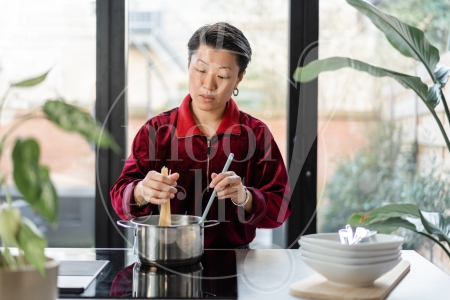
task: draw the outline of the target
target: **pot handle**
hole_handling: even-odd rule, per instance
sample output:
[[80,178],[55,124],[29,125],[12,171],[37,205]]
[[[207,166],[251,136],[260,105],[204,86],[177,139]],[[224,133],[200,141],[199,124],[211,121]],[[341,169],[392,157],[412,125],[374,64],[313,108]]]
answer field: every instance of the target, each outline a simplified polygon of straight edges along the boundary
[[116,222],[119,226],[127,228],[134,229],[137,227],[133,226],[132,226],[125,223],[129,223],[133,224],[131,222],[123,220],[119,220]]
[[[204,227],[202,228],[212,227],[218,225],[220,222],[216,220],[208,220],[210,221],[205,221],[201,223],[200,222],[200,226]],[[206,225],[204,224],[207,223],[212,223],[214,224]]]

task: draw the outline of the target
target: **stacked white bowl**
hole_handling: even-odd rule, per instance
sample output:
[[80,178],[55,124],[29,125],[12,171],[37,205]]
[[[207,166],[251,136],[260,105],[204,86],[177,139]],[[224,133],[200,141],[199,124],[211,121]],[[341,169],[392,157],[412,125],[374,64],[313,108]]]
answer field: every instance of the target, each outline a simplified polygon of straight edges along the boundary
[[338,233],[322,233],[320,234],[314,234],[301,237],[299,241],[303,261],[313,269],[334,284],[356,287],[372,285],[375,280],[395,267],[401,260],[401,246],[404,239],[398,236],[383,234],[377,234],[355,245],[342,244]]

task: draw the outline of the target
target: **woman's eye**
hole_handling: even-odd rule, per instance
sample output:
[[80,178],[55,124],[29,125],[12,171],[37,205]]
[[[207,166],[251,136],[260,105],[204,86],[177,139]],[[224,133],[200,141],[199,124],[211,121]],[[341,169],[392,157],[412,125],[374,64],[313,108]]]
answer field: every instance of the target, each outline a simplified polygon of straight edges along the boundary
[[229,77],[217,76],[221,79],[229,79]]
[[196,68],[197,72],[202,73],[206,73],[204,72],[206,71],[197,69]]

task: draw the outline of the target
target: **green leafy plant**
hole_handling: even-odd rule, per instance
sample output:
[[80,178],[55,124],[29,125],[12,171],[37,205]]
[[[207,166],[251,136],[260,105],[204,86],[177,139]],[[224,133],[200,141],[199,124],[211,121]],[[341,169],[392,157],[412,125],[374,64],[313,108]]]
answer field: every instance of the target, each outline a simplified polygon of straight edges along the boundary
[[294,74],[294,80],[301,82],[308,82],[318,77],[321,72],[332,71],[348,67],[365,72],[377,77],[382,77],[387,76],[394,79],[407,89],[412,89],[425,104],[436,121],[445,140],[447,148],[450,152],[450,142],[441,121],[436,113],[435,108],[441,101],[444,106],[446,115],[450,120],[450,111],[443,93],[442,89],[445,85],[450,75],[450,68],[443,65],[438,65],[440,58],[438,50],[428,42],[421,30],[406,24],[394,17],[384,13],[368,2],[361,0],[347,0],[348,3],[365,15],[370,18],[374,25],[384,33],[390,44],[405,56],[410,57],[422,63],[427,71],[433,83],[431,86],[427,86],[419,77],[412,76],[372,65],[361,61],[345,57],[334,57],[313,61],[304,67],[299,67]]
[[[27,261],[36,267],[40,273],[44,275],[44,266],[46,259],[43,251],[47,244],[43,235],[29,219],[20,216],[20,211],[12,206],[12,201],[7,182],[8,176],[12,175],[16,186],[26,202],[52,224],[56,225],[58,220],[59,200],[54,186],[50,179],[50,172],[48,167],[40,165],[39,161],[40,153],[39,143],[34,138],[17,138],[15,142],[12,153],[13,171],[11,175],[0,170],[0,186],[4,188],[6,196],[6,204],[0,205],[0,235],[4,248],[0,253],[0,268],[15,270],[20,269]],[[110,148],[119,153],[120,149],[110,134],[102,130],[101,126],[90,117],[90,115],[80,109],[61,100],[49,100],[41,107],[19,118],[0,138],[0,159],[2,156],[5,145],[9,140],[13,131],[26,121],[42,113],[47,119],[66,131],[79,133],[89,141],[93,142],[100,147]],[[9,91],[13,88],[24,88],[34,86],[45,80],[47,73],[40,76],[17,83],[11,85],[0,100],[0,114]],[[19,255],[15,257],[11,254],[9,246],[18,247]]]
[[[448,120],[450,120],[450,111],[442,90],[448,80],[450,73],[450,67],[439,65],[440,57],[439,52],[426,38],[423,32],[417,28],[404,23],[393,16],[384,13],[368,2],[361,0],[347,0],[347,3],[369,18],[376,27],[382,32],[393,47],[403,55],[414,59],[422,64],[429,74],[432,83],[429,87],[418,77],[375,66],[361,61],[345,57],[334,57],[313,61],[304,67],[298,67],[294,75],[294,79],[300,82],[308,82],[318,77],[321,72],[332,71],[347,67],[360,71],[366,72],[377,77],[391,77],[407,89],[413,90],[429,110],[440,129],[448,150],[450,151],[450,142],[442,123],[435,110],[437,105],[442,102]],[[379,208],[365,214],[358,214],[349,218],[353,225],[368,225],[369,220],[378,226],[382,226],[381,222],[390,229],[401,227],[409,229],[426,236],[437,242],[441,247],[445,248],[439,241],[447,241],[450,233],[447,229],[448,220],[438,213],[425,213],[419,210],[416,204],[392,204],[393,206],[387,206]],[[390,214],[385,212],[393,210]],[[450,258],[450,253],[446,252]],[[436,235],[438,239],[432,236]]]
[[450,247],[450,216],[446,217],[442,214],[434,212],[427,212],[419,210],[416,204],[390,204],[388,205],[374,209],[368,212],[354,214],[348,219],[349,224],[356,226],[365,226],[383,233],[390,233],[401,227],[411,230],[419,234],[427,237],[437,243],[450,258],[450,251],[445,247],[444,242]]
[[[321,230],[325,232],[335,232],[348,222],[348,218],[355,212],[372,210],[386,203],[400,203],[407,201],[418,206],[421,210],[428,211],[444,212],[446,208],[450,206],[450,179],[445,176],[437,176],[441,173],[448,173],[431,158],[429,163],[431,167],[419,172],[414,159],[417,149],[416,144],[406,145],[402,139],[402,129],[391,122],[378,122],[376,127],[368,133],[368,144],[362,149],[355,152],[353,158],[344,157],[339,159],[334,175],[327,182],[325,194],[329,201],[321,210],[321,217],[324,221]],[[398,231],[405,239],[404,247],[413,249],[422,243],[422,238],[407,230]]]
[[438,46],[438,49],[445,50],[450,50],[450,33],[448,23],[448,12],[450,9],[450,2],[447,0],[404,0],[398,1],[394,0],[376,0],[376,6],[391,14],[398,16],[402,21],[420,29],[423,30],[427,37],[433,45]]

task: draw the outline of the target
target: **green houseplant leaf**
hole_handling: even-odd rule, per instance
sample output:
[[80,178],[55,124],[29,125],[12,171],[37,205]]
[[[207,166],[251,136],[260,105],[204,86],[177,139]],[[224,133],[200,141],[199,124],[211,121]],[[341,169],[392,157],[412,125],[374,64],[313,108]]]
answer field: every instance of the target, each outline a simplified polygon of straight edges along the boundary
[[20,211],[16,208],[11,207],[7,207],[0,210],[0,237],[5,243],[9,243],[17,246],[17,234],[19,230],[20,218]]
[[443,241],[447,242],[450,247],[450,217],[445,217],[441,214],[434,212],[424,212],[420,211],[420,218],[423,225],[427,232],[434,235],[438,237],[439,241]]
[[93,142],[100,147],[109,147],[118,154],[120,152],[120,148],[115,141],[107,131],[102,129],[102,127],[93,120],[90,115],[73,106],[62,101],[52,100],[45,103],[43,110],[47,117],[65,131],[76,132],[84,136],[88,140]]
[[353,226],[364,226],[380,233],[389,234],[396,230],[400,227],[406,228],[411,230],[417,232],[416,225],[409,221],[398,217],[394,217],[383,221],[367,224],[360,224],[360,219],[365,215],[355,214],[349,218],[348,223]]
[[46,241],[44,237],[36,227],[30,220],[26,218],[22,218],[20,224],[19,232],[17,237],[18,241],[18,247],[22,250],[27,261],[34,265],[39,272],[43,275],[45,274],[45,263],[46,259],[44,253],[44,249],[47,245]]
[[380,29],[384,34],[393,47],[394,47],[405,56],[421,61],[423,63],[434,82],[436,82],[435,74],[434,73],[436,66],[440,59],[438,50],[428,42],[423,32],[419,29],[406,24],[394,17],[384,13],[368,2],[361,0],[346,0],[350,5],[354,7],[363,14],[370,18],[374,25]]
[[418,218],[420,215],[419,211],[416,205],[410,204],[388,204],[390,205],[383,206],[364,213],[359,213],[353,214],[349,219],[349,223],[351,220],[351,225],[359,224],[359,226],[364,225],[369,225],[378,222],[383,221],[394,218],[402,217],[407,215],[414,216]]
[[15,87],[29,87],[34,86],[40,83],[45,80],[45,79],[48,74],[48,72],[45,73],[45,74],[29,79],[16,83],[14,83],[10,86]]
[[348,67],[352,68],[356,70],[366,72],[373,76],[380,77],[387,76],[393,78],[406,88],[414,90],[424,101],[427,101],[428,95],[428,89],[427,85],[423,83],[419,77],[415,77],[378,67],[372,65],[361,61],[343,57],[333,57],[325,59],[312,61],[304,67],[298,67],[293,75],[294,79],[300,82],[308,82],[318,77],[321,72],[332,71],[343,68]]
[[33,207],[39,199],[40,193],[40,184],[39,168],[38,164],[39,160],[40,152],[39,146],[36,140],[32,139],[23,140],[18,138],[15,145],[12,153],[13,165],[13,175],[17,187],[24,197],[26,201],[30,203]]
[[[364,62],[343,57],[333,57],[320,60],[316,60],[303,67],[298,67],[293,76],[296,81],[301,82],[308,82],[318,77],[321,72],[337,70],[341,68],[350,67],[356,70],[367,72],[373,76],[380,77],[388,76],[393,78],[406,88],[411,89],[418,95],[427,106],[437,123],[446,143],[447,147],[450,152],[450,140],[449,140],[445,130],[434,109],[439,103],[443,94],[442,95],[440,84],[435,84],[429,87],[422,82],[420,78],[377,67]],[[445,101],[443,102],[447,112],[447,106]]]
[[33,139],[27,139],[25,140],[17,139],[13,152],[13,174],[16,185],[18,189],[22,194],[25,200],[45,218],[52,223],[55,224],[57,220],[58,216],[59,203],[56,191],[50,180],[48,168],[39,165],[39,160],[40,150],[37,141]]
[[[24,258],[43,275],[45,275],[45,260],[44,249],[47,244],[45,239],[38,229],[30,220],[20,217],[20,211],[12,207],[12,199],[8,188],[6,175],[0,171],[0,184],[5,186],[7,206],[0,208],[0,237],[4,242],[4,249],[0,249],[0,268],[8,268],[12,270],[20,269],[25,263]],[[50,179],[49,168],[39,165],[40,150],[37,141],[33,139],[17,139],[12,153],[13,169],[13,177],[17,188],[21,193],[25,201],[51,223],[57,224],[59,200],[56,191]],[[110,148],[119,153],[120,149],[112,137],[107,131],[103,132],[100,126],[92,120],[90,116],[77,108],[60,101],[47,101],[42,109],[49,119],[64,130],[80,133],[90,141],[94,142],[97,146]],[[16,83],[11,84],[4,95],[0,99],[0,112],[11,88],[19,88],[35,86],[45,80],[48,73]],[[11,132],[25,121],[34,117],[34,112],[20,118],[0,139],[0,157],[4,144]],[[8,246],[12,244],[20,248],[19,255],[15,257],[11,254]]]
[[50,172],[48,168],[44,166],[39,166],[39,172],[41,184],[40,188],[41,190],[39,201],[36,207],[39,212],[50,222],[55,225],[57,223],[59,210],[59,201],[57,193],[55,188],[50,178]]
[[431,213],[420,211],[416,205],[412,204],[389,204],[364,213],[355,213],[348,219],[348,223],[353,226],[365,226],[384,233],[389,233],[394,231],[400,227],[408,229],[425,236],[436,242],[447,254],[450,258],[450,251],[439,241],[446,241],[450,245],[450,217],[445,218],[440,213]]

